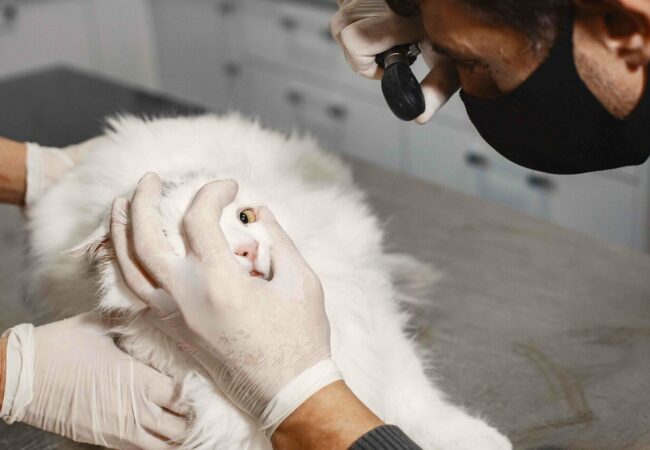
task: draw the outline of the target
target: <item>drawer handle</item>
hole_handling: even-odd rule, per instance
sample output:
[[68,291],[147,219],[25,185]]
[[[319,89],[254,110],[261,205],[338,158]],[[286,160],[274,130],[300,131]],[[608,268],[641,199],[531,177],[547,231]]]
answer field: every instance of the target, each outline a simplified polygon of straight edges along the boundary
[[348,113],[347,109],[343,106],[339,105],[331,105],[326,108],[327,114],[330,118],[335,120],[342,121],[347,117]]
[[225,16],[232,14],[235,10],[235,5],[233,1],[227,0],[225,1],[219,2],[216,6],[217,10],[220,15]]
[[279,19],[281,20],[279,21],[280,25],[285,31],[290,32],[294,31],[298,27],[298,23],[296,19],[293,18],[288,16],[285,16]]
[[303,94],[299,92],[294,90],[291,90],[286,93],[285,97],[288,102],[292,105],[296,106],[301,104],[304,103],[304,96]]
[[526,178],[527,184],[532,188],[544,191],[550,191],[555,188],[555,184],[550,178],[542,176],[535,174],[529,174]]
[[489,159],[485,156],[475,152],[468,152],[465,156],[465,161],[467,165],[477,168],[484,169],[489,166]]
[[241,72],[241,70],[240,66],[236,63],[232,62],[227,62],[229,63],[224,64],[224,70],[227,76],[231,78],[233,78],[239,76]]
[[13,23],[16,19],[18,15],[18,10],[16,6],[11,4],[7,4],[2,7],[2,11],[1,13],[3,21],[6,25]]

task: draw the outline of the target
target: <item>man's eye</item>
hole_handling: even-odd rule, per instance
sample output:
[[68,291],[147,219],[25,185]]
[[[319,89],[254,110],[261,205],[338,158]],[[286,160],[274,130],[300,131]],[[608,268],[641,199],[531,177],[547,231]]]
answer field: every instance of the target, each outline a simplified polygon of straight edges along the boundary
[[456,59],[454,61],[457,67],[468,70],[473,71],[476,67],[478,63],[476,62],[478,61],[470,60],[466,60]]
[[241,211],[240,211],[239,215],[239,219],[243,224],[247,224],[252,223],[256,221],[256,215],[252,208],[248,208]]
[[466,70],[471,73],[481,73],[479,74],[491,73],[490,68],[488,65],[482,62],[474,60],[454,60],[455,63],[458,70]]

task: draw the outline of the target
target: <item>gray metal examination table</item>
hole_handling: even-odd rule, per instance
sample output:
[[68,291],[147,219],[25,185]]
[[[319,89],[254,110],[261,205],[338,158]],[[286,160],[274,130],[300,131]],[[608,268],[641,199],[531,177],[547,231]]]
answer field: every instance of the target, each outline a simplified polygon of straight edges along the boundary
[[[650,449],[650,255],[633,252],[527,217],[507,209],[355,161],[356,181],[368,192],[371,203],[388,225],[388,249],[410,253],[444,271],[444,278],[429,291],[427,304],[417,308],[414,328],[420,342],[435,353],[436,379],[451,398],[482,414],[511,437],[517,448],[550,449]],[[118,111],[140,113],[193,113],[199,110],[161,96],[149,94],[69,70],[54,69],[0,83],[0,136],[61,146],[92,137],[100,131],[102,117]],[[41,324],[53,318],[22,301],[21,283],[16,279],[22,268],[24,235],[20,228],[23,219],[17,208],[0,207],[0,329],[25,321]],[[0,449],[67,449],[84,447],[20,424],[9,427],[0,426]]]

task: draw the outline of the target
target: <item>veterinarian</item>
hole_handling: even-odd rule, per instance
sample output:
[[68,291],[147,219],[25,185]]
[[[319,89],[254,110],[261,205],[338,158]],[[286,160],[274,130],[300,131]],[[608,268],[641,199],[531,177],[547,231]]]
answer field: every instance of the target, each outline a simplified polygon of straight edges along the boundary
[[650,1],[646,0],[434,0],[339,0],[340,10],[331,18],[330,29],[354,71],[368,78],[381,78],[382,70],[375,62],[375,56],[399,44],[419,43],[424,58],[431,70],[421,83],[426,105],[425,112],[415,121],[425,124],[458,87],[469,117],[482,137],[497,151],[513,162],[533,170],[562,174],[583,173],[645,163],[650,155],[650,91],[647,87],[648,65],[650,61]]

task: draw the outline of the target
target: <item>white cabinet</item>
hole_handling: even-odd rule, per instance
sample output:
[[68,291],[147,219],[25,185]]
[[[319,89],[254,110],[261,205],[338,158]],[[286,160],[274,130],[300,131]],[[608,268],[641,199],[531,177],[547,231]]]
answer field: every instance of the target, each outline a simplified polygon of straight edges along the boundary
[[[91,24],[91,28],[94,32],[91,38],[93,43],[93,51],[97,60],[94,64],[92,69],[112,78],[124,81],[128,83],[151,88],[158,88],[160,84],[155,50],[156,46],[153,37],[153,23],[149,4],[150,0],[83,0],[90,6],[90,13],[87,19]],[[56,0],[46,0],[52,2]]]
[[153,0],[151,4],[155,26],[155,32],[162,85],[165,90],[173,95],[219,111],[227,111],[233,96],[236,92],[237,82],[241,69],[235,50],[235,44],[241,34],[238,25],[239,5],[233,0],[191,0],[187,1],[169,0]]
[[[480,166],[485,165],[487,160],[480,148],[480,141],[472,142],[462,133],[434,122],[424,126],[411,125],[408,130],[409,142],[409,165],[407,169],[410,173],[424,180],[445,185],[470,195],[478,194],[476,171],[481,170]],[[473,157],[474,165],[468,163],[470,157]]]
[[340,93],[334,92],[287,77],[256,69],[247,69],[241,82],[247,88],[237,91],[232,104],[245,113],[259,118],[262,123],[288,132],[295,130],[312,134],[327,148],[355,158],[375,162],[383,166],[397,170],[404,170],[403,129],[386,108],[348,98]]
[[92,68],[95,62],[94,48],[91,39],[92,32],[91,24],[87,19],[91,5],[82,0],[60,0],[56,1],[16,2],[0,1],[0,77],[31,70],[43,66],[57,64],[65,64],[88,69]]
[[305,98],[305,92],[295,80],[277,76],[251,68],[246,68],[241,77],[240,83],[246,89],[238,89],[234,94],[232,103],[234,109],[252,117],[259,119],[262,125],[278,129],[288,133],[292,131],[305,131],[304,124],[302,120],[302,114]]
[[645,246],[648,228],[645,234],[638,228],[640,224],[645,223],[645,207],[643,199],[637,196],[638,188],[636,186],[593,173],[569,176],[545,176],[551,180],[552,188],[548,190],[546,197],[548,212],[547,219],[567,227],[583,231],[601,239],[642,250]]
[[410,158],[409,172],[420,178],[447,186],[467,194],[481,197],[539,217],[548,217],[548,212],[545,188],[542,179],[531,178],[530,172],[504,160],[487,146],[478,134],[458,131],[435,120],[423,127],[413,126],[409,128]]
[[326,83],[345,89],[357,96],[370,94],[380,100],[380,87],[378,83],[371,83],[351,71],[329,31],[329,20],[337,7],[334,1],[329,4],[310,2],[262,0],[241,0],[241,22],[244,33],[241,41],[242,45],[241,50],[259,62],[265,62],[285,69],[292,77],[313,83]]
[[145,0],[36,0],[29,1],[0,0],[0,78],[55,65],[66,65],[100,73],[133,84],[149,87],[157,86],[157,78],[151,32],[150,10]]
[[456,129],[435,117],[433,122],[423,127],[409,127],[409,172],[420,178],[445,185],[468,194],[491,200],[545,220],[588,233],[595,237],[619,244],[642,250],[647,248],[648,228],[647,216],[648,206],[648,164],[640,167],[627,167],[613,171],[565,176],[538,173],[518,166],[505,159],[487,145],[476,132]]
[[329,9],[323,10],[294,2],[243,0],[243,28],[246,33],[243,39],[246,51],[256,57],[287,66],[299,66],[314,71],[327,71],[328,76],[333,76],[342,69],[341,61],[333,52],[335,45],[329,35],[328,21],[330,13]]

